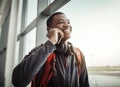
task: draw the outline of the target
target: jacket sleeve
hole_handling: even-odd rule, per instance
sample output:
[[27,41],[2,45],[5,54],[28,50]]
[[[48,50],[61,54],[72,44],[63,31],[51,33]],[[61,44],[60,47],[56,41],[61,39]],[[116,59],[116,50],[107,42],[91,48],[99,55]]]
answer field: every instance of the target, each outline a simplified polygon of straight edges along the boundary
[[26,87],[30,82],[33,78],[35,74],[39,71],[46,61],[49,54],[53,52],[56,48],[55,45],[54,45],[49,41],[46,42],[46,43],[33,49],[30,53],[29,51],[29,54],[25,56],[21,63],[16,66],[13,71],[12,78],[12,82],[15,87]]
[[80,87],[90,87],[89,84],[89,82],[87,70],[86,66],[85,59],[84,55],[82,55],[81,68],[81,73],[79,78],[80,80],[79,79]]

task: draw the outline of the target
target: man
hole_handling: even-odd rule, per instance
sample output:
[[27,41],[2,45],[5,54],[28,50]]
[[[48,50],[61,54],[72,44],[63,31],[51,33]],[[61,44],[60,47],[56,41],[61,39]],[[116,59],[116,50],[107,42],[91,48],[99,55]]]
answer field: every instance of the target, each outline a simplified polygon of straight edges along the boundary
[[[74,58],[77,56],[74,56],[75,50],[71,43],[67,41],[71,36],[72,28],[70,24],[70,20],[68,19],[67,18],[64,13],[60,12],[56,12],[48,18],[47,22],[47,26],[48,34],[47,33],[48,40],[43,44],[35,48],[27,55],[25,57],[22,62],[18,65],[17,65],[13,71],[13,76],[12,81],[14,86],[17,87],[24,87],[30,83],[32,80],[32,87],[89,87],[89,84],[87,71],[84,57],[82,53],[81,54],[81,63],[76,65],[77,58]],[[52,59],[52,65],[51,62],[48,58],[50,57],[51,59],[50,55],[52,54],[55,53],[55,58]],[[50,76],[50,74],[46,72],[50,72],[50,69],[49,71],[48,67],[52,66],[52,70],[53,74]],[[47,70],[45,67],[47,66]],[[51,63],[48,63],[49,62]]]

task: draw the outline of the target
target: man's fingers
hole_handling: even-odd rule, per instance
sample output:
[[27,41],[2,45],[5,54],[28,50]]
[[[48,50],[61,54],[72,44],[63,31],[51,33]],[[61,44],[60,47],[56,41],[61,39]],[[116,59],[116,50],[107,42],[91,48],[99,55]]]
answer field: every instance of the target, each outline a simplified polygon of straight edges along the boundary
[[64,37],[64,33],[59,29],[57,28],[53,28],[49,30],[48,35],[47,35],[50,40],[51,41],[55,43],[59,44]]

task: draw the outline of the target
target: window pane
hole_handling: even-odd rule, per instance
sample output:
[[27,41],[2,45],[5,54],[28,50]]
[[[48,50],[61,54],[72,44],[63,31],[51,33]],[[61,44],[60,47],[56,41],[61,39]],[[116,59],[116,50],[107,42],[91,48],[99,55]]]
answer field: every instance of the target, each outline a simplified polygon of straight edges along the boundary
[[32,29],[28,34],[26,34],[25,38],[25,42],[24,55],[23,55],[24,57],[27,53],[28,55],[28,52],[32,51],[30,50],[32,49],[35,47],[36,41],[36,28]]
[[28,0],[27,15],[27,18],[26,25],[29,25],[31,21],[32,22],[37,16],[37,0]]
[[118,0],[96,0],[90,1],[88,0],[87,2],[83,0],[72,0],[59,10],[60,11],[64,12],[69,19],[70,19],[73,30],[72,31],[72,36],[70,40],[71,41],[72,41],[74,45],[80,48],[83,52],[86,58],[87,66],[120,66],[120,26],[120,1]]
[[59,10],[60,11],[64,12],[69,19],[70,19],[72,27],[72,36],[70,40],[73,44],[81,49],[85,56],[86,63],[88,68],[89,79],[90,83],[90,87],[120,87],[120,43],[120,1],[118,0],[76,0],[72,0]]
[[22,12],[22,6],[23,0],[19,0],[19,4],[18,15],[18,19],[17,32],[17,36],[20,32],[21,24]]
[[15,58],[14,62],[15,61],[14,67],[15,66],[18,64],[19,60],[19,49],[20,41],[17,41],[16,45],[16,49]]

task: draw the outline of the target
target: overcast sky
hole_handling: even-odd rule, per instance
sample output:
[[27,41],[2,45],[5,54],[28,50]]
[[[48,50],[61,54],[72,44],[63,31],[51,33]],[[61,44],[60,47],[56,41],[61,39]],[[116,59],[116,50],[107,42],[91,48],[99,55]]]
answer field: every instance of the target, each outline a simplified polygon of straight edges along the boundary
[[84,54],[86,59],[87,66],[120,66],[120,0],[72,0],[69,2],[63,7],[58,11],[60,11],[64,12],[69,19],[70,19],[72,27],[73,27],[72,38],[69,40],[72,41],[74,45],[80,48]]

